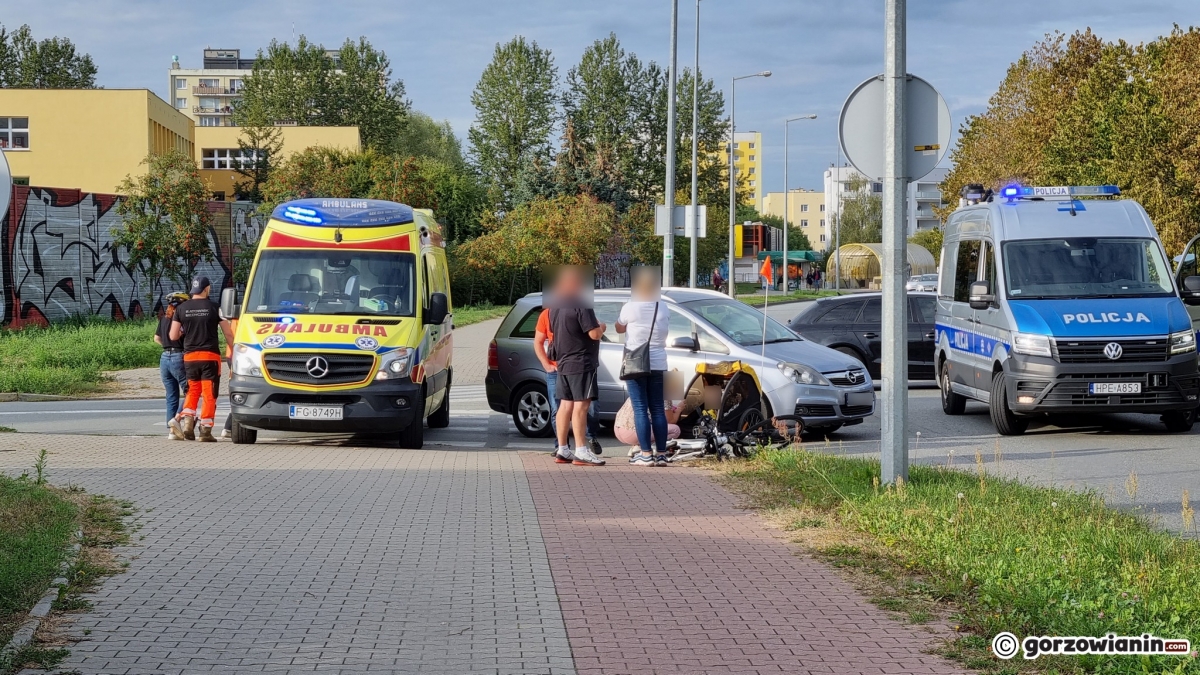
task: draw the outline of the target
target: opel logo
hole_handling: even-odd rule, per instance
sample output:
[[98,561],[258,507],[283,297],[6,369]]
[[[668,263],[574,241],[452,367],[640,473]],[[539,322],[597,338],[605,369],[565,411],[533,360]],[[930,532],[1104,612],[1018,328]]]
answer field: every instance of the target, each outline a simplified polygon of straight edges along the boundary
[[326,359],[320,356],[313,356],[306,361],[305,367],[309,375],[317,379],[322,378],[328,374],[329,370],[329,365]]
[[862,381],[862,371],[856,370],[851,371],[847,371],[846,375],[848,382],[852,384],[856,384]]
[[1104,355],[1111,360],[1116,360],[1120,359],[1123,353],[1123,348],[1119,343],[1111,342],[1104,347]]

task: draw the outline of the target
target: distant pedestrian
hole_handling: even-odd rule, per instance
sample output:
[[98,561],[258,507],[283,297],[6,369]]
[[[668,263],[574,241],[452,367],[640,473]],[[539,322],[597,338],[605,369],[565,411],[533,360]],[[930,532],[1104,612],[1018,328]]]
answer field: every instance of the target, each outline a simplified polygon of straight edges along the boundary
[[[177,307],[189,298],[186,293],[173,293],[167,297],[167,305],[154,333],[154,341],[164,349],[160,357],[160,377],[165,388],[166,400],[166,417],[168,424],[180,411],[181,394],[186,395],[188,387],[183,359],[183,346],[181,341],[170,339],[170,329]],[[174,440],[182,440],[182,435],[178,438],[169,431],[168,438]]]
[[[547,348],[553,340],[553,332],[550,327],[550,309],[542,309],[536,324],[534,338],[534,351],[545,372],[545,380],[550,408],[550,425],[555,428],[559,405],[556,397],[558,376],[557,363],[549,358]],[[598,434],[598,421],[595,414],[595,401],[588,406],[587,425],[587,446],[596,455],[602,454],[603,450],[597,438]],[[555,453],[558,447],[556,438]]]
[[814,275],[812,272],[808,272],[805,276],[806,287],[810,289],[814,288]]
[[[551,355],[556,361],[557,379],[555,395],[559,402],[556,429],[557,447],[556,462],[587,466],[602,466],[606,463],[587,447],[586,438],[587,415],[589,407],[598,397],[599,342],[607,326],[599,321],[584,297],[584,274],[578,267],[563,267],[555,286],[554,305],[550,310],[550,329],[554,336]],[[573,451],[568,444],[568,436],[573,432],[576,444]]]
[[820,269],[818,269],[813,272],[815,290],[820,291],[822,285],[823,279],[823,275]]
[[649,373],[641,377],[625,380],[632,408],[634,425],[640,452],[631,457],[630,464],[637,466],[667,466],[666,443],[669,434],[664,402],[664,375],[667,368],[666,342],[669,328],[670,310],[660,298],[660,277],[649,270],[643,270],[634,278],[631,301],[623,306],[616,324],[616,331],[625,335],[626,354],[642,346],[648,346],[649,358]]
[[714,268],[712,272],[712,284],[714,289],[719,291],[724,281],[724,280],[720,272],[719,268]]
[[[216,398],[218,393],[222,358],[220,353],[218,329],[223,332],[227,343],[233,343],[233,335],[228,322],[220,317],[217,307],[209,299],[212,284],[206,276],[198,276],[191,282],[191,300],[179,305],[173,317],[169,335],[172,340],[181,340],[183,345],[183,360],[188,383],[187,395],[183,410],[169,422],[173,434],[186,440],[194,440],[198,437],[201,442],[216,442],[211,432],[215,422]],[[199,412],[199,429],[197,434],[197,407],[202,397],[203,405]]]

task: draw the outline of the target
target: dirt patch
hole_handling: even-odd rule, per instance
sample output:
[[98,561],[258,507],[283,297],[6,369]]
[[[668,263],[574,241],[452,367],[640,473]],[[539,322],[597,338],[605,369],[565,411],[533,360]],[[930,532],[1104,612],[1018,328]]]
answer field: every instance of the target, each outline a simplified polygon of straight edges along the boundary
[[[108,371],[103,374],[108,379],[97,393],[83,396],[80,398],[99,399],[129,399],[166,398],[159,368],[139,368],[119,371]],[[223,366],[220,392],[221,396],[228,396],[228,369]]]

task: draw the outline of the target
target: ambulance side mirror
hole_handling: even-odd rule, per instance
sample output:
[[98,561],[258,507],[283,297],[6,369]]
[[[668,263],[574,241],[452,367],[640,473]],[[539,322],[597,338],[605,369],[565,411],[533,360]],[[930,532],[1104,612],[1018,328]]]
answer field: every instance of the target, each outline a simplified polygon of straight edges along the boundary
[[220,298],[220,307],[219,311],[221,316],[228,320],[238,319],[240,314],[240,306],[237,302],[237,288],[229,287],[222,290]]
[[443,324],[449,313],[448,298],[444,293],[437,292],[431,294],[428,308],[425,313],[424,323],[430,325],[438,325]]
[[971,309],[980,310],[989,308],[995,302],[995,297],[991,292],[990,282],[986,281],[976,281],[971,284],[969,294],[969,305]]
[[1185,304],[1190,305],[1200,305],[1200,276],[1190,276],[1183,279],[1181,296]]

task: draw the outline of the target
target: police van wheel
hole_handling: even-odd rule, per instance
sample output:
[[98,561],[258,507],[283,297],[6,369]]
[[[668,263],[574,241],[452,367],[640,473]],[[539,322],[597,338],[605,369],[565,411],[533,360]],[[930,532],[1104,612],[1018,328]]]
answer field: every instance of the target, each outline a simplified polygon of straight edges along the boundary
[[1007,400],[1005,379],[1002,371],[994,374],[991,390],[990,403],[990,415],[996,429],[1002,435],[1010,436],[1021,435],[1028,429],[1028,419],[1016,416],[1009,407]]
[[1161,420],[1164,424],[1169,432],[1176,433],[1190,432],[1197,418],[1197,409],[1190,410],[1171,411],[1162,415]]
[[244,426],[235,419],[231,424],[231,439],[234,444],[254,444],[257,439],[257,430]]
[[424,420],[420,417],[416,417],[406,429],[402,430],[399,434],[399,447],[403,449],[421,449],[423,446],[423,438]]
[[961,415],[965,412],[966,399],[965,397],[952,391],[950,384],[949,367],[947,363],[943,362],[940,369],[939,386],[941,393],[941,402],[944,413],[948,415]]

